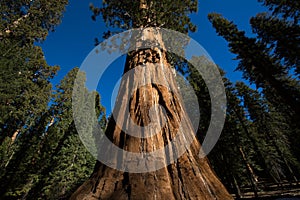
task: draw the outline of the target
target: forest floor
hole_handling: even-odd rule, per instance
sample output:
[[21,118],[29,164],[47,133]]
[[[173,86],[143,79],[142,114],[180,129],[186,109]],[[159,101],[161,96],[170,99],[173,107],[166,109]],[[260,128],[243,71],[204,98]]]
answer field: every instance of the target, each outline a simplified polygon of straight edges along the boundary
[[264,188],[257,192],[257,197],[255,197],[254,192],[250,190],[252,189],[250,188],[245,188],[241,198],[236,198],[234,194],[235,199],[246,200],[300,200],[300,182],[296,183],[291,183],[293,184],[287,183],[283,183],[279,185],[275,184],[265,185],[265,188]]

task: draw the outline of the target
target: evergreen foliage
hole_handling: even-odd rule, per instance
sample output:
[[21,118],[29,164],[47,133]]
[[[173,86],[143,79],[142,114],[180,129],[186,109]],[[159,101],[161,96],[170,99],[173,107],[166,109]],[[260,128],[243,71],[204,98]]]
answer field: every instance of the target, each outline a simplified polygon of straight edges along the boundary
[[[1,146],[0,150],[1,154],[1,198],[8,199],[54,199],[67,197],[91,172],[95,160],[83,146],[76,131],[72,115],[72,88],[78,69],[74,69],[64,78],[51,99],[52,89],[50,82],[58,70],[58,66],[51,67],[46,62],[41,48],[35,45],[34,42],[39,42],[45,39],[49,31],[53,31],[55,27],[59,23],[67,1],[53,1],[35,0],[33,1],[1,1],[0,42],[1,57],[0,61],[1,71],[0,77],[1,92],[0,99],[1,103],[0,130]],[[96,103],[99,116],[105,117],[103,108],[100,104],[100,96],[96,94],[98,103]],[[51,108],[47,107],[51,100]]]
[[[100,103],[100,95],[96,92],[89,92],[85,86],[85,75],[76,68],[71,70],[52,91],[51,79],[55,76],[59,67],[47,65],[42,49],[34,43],[44,41],[49,31],[54,31],[55,26],[59,24],[67,1],[41,0],[1,0],[0,5],[1,16],[0,23],[0,191],[0,199],[67,199],[91,174],[96,161],[82,144],[73,119],[72,96],[74,81],[77,75],[80,92],[77,101],[83,105],[78,112],[83,112],[85,103],[94,98],[96,114],[101,127],[106,128],[105,110]],[[257,0],[269,9],[270,13],[259,13],[249,21],[256,37],[247,37],[245,32],[238,29],[236,25],[218,14],[210,14],[209,19],[219,35],[227,40],[230,51],[235,54],[240,62],[237,69],[243,73],[243,77],[251,83],[251,87],[242,82],[233,83],[225,77],[225,73],[221,70],[226,91],[227,101],[226,120],[222,134],[216,146],[209,155],[212,166],[227,188],[238,197],[242,196],[243,188],[251,187],[255,194],[266,186],[258,184],[265,180],[279,184],[284,181],[294,182],[300,178],[300,129],[299,125],[300,115],[300,86],[299,82],[300,72],[300,51],[299,2],[290,0]],[[144,0],[140,1],[122,1],[112,0],[103,2],[100,8],[90,5],[94,21],[98,15],[102,16],[110,30],[104,33],[104,39],[114,33],[133,28],[148,27],[162,27],[186,33],[195,31],[196,27],[190,20],[189,15],[197,11],[197,1],[192,0],[178,1],[165,0],[161,1]],[[197,133],[198,139],[202,141],[209,126],[211,111],[211,105],[208,87],[197,70],[183,59],[168,53],[168,60],[185,78],[195,90],[200,108],[201,120]],[[211,63],[201,57],[195,58],[208,73]],[[90,146],[98,142],[91,139]],[[82,128],[91,127],[87,124]],[[253,89],[253,84],[258,89]],[[91,134],[86,136],[92,138]]]
[[[271,12],[258,14],[250,20],[253,32],[257,36],[251,38],[246,36],[245,32],[238,29],[236,25],[218,14],[212,13],[208,17],[217,33],[228,42],[229,50],[236,55],[240,63],[236,69],[243,73],[243,77],[259,90],[255,90],[241,82],[232,85],[229,80],[224,80],[227,92],[228,108],[227,120],[220,140],[211,156],[213,165],[217,172],[237,196],[241,195],[240,186],[250,185],[255,193],[260,189],[258,182],[264,180],[272,182],[295,181],[299,178],[299,122],[299,100],[300,95],[299,72],[299,37],[300,33],[299,24],[299,3],[295,1],[286,1],[258,0],[268,7]],[[230,170],[231,174],[227,174],[220,159],[230,166],[224,167]],[[228,148],[228,163],[222,156]],[[242,147],[243,153],[238,153],[238,147]],[[232,154],[238,155],[232,161]],[[243,180],[238,177],[249,177]],[[242,173],[247,171],[248,175]]]
[[[58,3],[55,1],[41,1],[37,0],[13,1],[3,0],[0,4],[1,17],[0,22],[0,89],[0,137],[1,153],[5,155],[1,159],[1,185],[8,183],[21,175],[15,169],[19,167],[25,171],[29,169],[23,167],[31,161],[21,159],[17,162],[25,165],[10,165],[16,161],[16,157],[20,151],[27,155],[33,156],[35,152],[27,151],[27,147],[33,148],[39,139],[37,134],[30,132],[40,121],[46,113],[51,94],[51,86],[50,81],[56,73],[59,67],[55,66],[51,67],[46,62],[41,48],[33,44],[36,41],[41,41],[45,39],[48,31],[52,31],[59,22],[65,7],[67,1],[61,1]],[[22,191],[25,193],[32,183],[28,181]],[[27,180],[18,179],[19,182],[15,183],[16,187],[21,182],[26,182]],[[1,187],[1,195],[5,189],[5,187]],[[24,145],[20,144],[22,139]]]
[[[78,72],[78,68],[73,68],[66,76],[57,87],[51,107],[47,111],[32,130],[28,131],[26,136],[19,138],[17,142],[18,146],[6,170],[2,180],[10,180],[2,186],[3,198],[8,199],[20,198],[37,199],[52,199],[67,198],[77,186],[83,182],[89,175],[92,171],[95,160],[83,145],[77,133],[73,118],[72,105],[72,91],[75,79]],[[105,110],[100,104],[100,96],[96,95],[95,103],[97,112],[99,119],[103,120],[105,115]],[[78,75],[80,80],[84,81],[84,74],[80,71]],[[87,89],[82,88],[87,93]]]
[[[275,104],[281,102],[288,106],[292,112],[294,111],[294,116],[298,118],[300,109],[299,104],[300,89],[298,81],[290,77],[285,67],[272,56],[270,54],[270,49],[264,44],[254,38],[250,38],[246,37],[244,32],[237,29],[236,25],[217,14],[210,14],[209,18],[216,29],[219,35],[223,36],[229,43],[230,51],[238,55],[237,57],[240,61],[239,65],[237,69],[243,72],[243,77],[253,83],[259,88],[261,88],[270,94],[269,101],[272,102],[272,97],[276,99]],[[285,112],[290,113],[291,111],[287,111]]]
[[21,0],[13,1],[5,0],[0,3],[1,18],[0,21],[0,49],[1,53],[0,62],[0,128],[1,133],[0,138],[0,144],[7,137],[11,138],[12,142],[22,133],[23,133],[35,123],[34,121],[46,111],[51,91],[51,86],[50,81],[58,70],[57,66],[51,67],[46,62],[42,51],[40,47],[34,45],[34,41],[41,41],[45,39],[49,31],[53,31],[55,26],[59,23],[67,1],[63,1],[25,0]]
[[243,99],[244,109],[248,112],[248,117],[252,122],[253,129],[256,135],[258,145],[263,155],[263,160],[266,168],[265,173],[269,173],[272,178],[277,182],[281,182],[283,179],[287,178],[294,180],[292,179],[295,175],[292,168],[296,169],[299,165],[292,154],[289,141],[287,137],[289,133],[289,126],[284,119],[280,113],[277,113],[273,106],[269,103],[256,91],[250,88],[243,83],[239,82],[236,84],[238,96]]
[[196,26],[192,23],[188,15],[197,11],[197,0],[186,0],[182,1],[166,0],[160,1],[146,0],[138,1],[126,0],[124,1],[112,0],[110,1],[103,1],[102,6],[100,7],[96,7],[91,3],[90,8],[94,14],[93,13],[92,19],[96,21],[96,17],[100,15],[103,19],[106,25],[111,29],[103,33],[103,37],[107,38],[113,34],[122,30],[128,30],[132,28],[160,27],[178,31],[184,33],[188,33],[189,30],[193,32],[196,30]]

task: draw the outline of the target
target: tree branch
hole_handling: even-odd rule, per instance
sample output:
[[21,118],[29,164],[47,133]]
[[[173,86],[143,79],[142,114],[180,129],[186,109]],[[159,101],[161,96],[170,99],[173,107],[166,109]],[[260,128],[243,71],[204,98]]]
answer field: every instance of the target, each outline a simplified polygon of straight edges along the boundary
[[6,28],[5,28],[3,32],[0,32],[0,38],[1,40],[4,35],[5,34],[10,34],[12,31],[12,29],[17,28],[20,23],[20,22],[24,20],[30,16],[30,13],[28,13],[24,15],[12,23],[12,25],[11,25]]

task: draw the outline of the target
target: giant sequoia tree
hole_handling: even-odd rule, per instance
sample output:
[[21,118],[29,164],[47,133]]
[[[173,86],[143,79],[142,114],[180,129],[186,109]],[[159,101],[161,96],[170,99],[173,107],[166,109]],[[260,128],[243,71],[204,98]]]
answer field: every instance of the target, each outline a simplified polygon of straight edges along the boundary
[[[156,157],[147,157],[147,159],[163,167],[158,170],[152,170],[156,167],[145,164],[145,173],[130,173],[125,170],[120,171],[109,167],[99,162],[95,165],[95,170],[89,179],[72,195],[71,199],[228,199],[232,198],[213,172],[206,158],[201,159],[197,156],[201,145],[194,137],[193,128],[185,111],[180,97],[170,91],[178,91],[178,87],[172,73],[171,66],[167,56],[167,52],[155,47],[132,51],[127,56],[124,73],[133,69],[143,71],[140,73],[123,77],[114,109],[114,116],[109,122],[106,135],[114,145],[128,152],[139,153],[142,157],[128,161],[115,158],[116,165],[130,168],[139,167],[144,155],[165,148],[175,136],[185,150],[184,154],[177,160],[176,155],[177,151],[176,146],[164,150]],[[158,29],[150,29],[146,27],[160,27],[172,29],[184,33],[195,30],[195,26],[190,21],[188,14],[196,11],[197,2],[192,0],[182,1],[165,0],[161,1],[148,0],[134,1],[113,1],[105,1],[101,8],[92,7],[94,14],[94,18],[98,15],[102,15],[105,22],[115,30],[135,28],[146,28],[141,31],[141,37],[136,38],[142,43],[158,42],[163,45]],[[133,130],[128,120],[134,121],[139,127],[146,127],[152,122],[165,123],[161,129],[144,129],[144,138],[133,136],[128,132],[122,131],[122,126],[127,130]],[[111,153],[109,146],[100,146],[99,152],[109,157],[118,156]],[[139,87],[131,94],[130,85],[141,84],[147,79],[153,82]],[[184,141],[188,138],[193,138],[193,144],[187,147]],[[124,114],[127,107],[129,108],[130,117],[125,119]],[[167,165],[168,161],[176,158],[174,163]],[[110,35],[111,31],[107,31],[104,36]],[[156,115],[149,117],[152,110]],[[179,125],[185,124],[184,129]],[[115,121],[122,122],[122,125]],[[139,69],[141,65],[145,67]]]

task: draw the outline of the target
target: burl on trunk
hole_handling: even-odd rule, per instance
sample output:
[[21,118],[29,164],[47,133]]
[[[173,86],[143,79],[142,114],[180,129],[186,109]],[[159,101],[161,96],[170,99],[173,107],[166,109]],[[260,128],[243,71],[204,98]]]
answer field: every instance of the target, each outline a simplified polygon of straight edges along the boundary
[[[167,61],[165,51],[155,47],[133,51],[128,54],[124,72],[134,71],[129,75],[123,76],[114,110],[115,119],[111,119],[105,134],[112,143],[127,152],[139,153],[140,159],[125,160],[114,158],[118,166],[123,166],[121,170],[114,169],[98,162],[91,177],[79,187],[71,197],[72,200],[97,199],[140,200],[165,199],[172,200],[187,199],[208,200],[213,199],[226,200],[232,198],[220,181],[216,176],[210,166],[207,158],[199,159],[198,154],[200,145],[195,136],[191,123],[183,105],[179,90],[170,65]],[[157,42],[162,43],[160,35],[149,29],[144,29],[142,41]],[[100,151],[105,154],[110,155],[110,148],[103,147]],[[137,166],[137,174],[131,171]],[[138,126],[143,128],[137,129],[131,126]],[[141,164],[140,160],[148,160]],[[129,117],[125,117],[128,110]],[[155,151],[160,153],[150,154]],[[173,140],[177,141],[175,145]],[[142,167],[144,171],[140,172]]]

